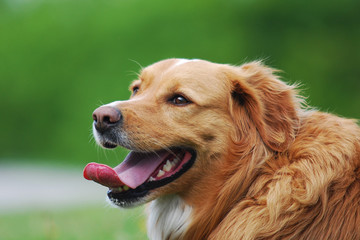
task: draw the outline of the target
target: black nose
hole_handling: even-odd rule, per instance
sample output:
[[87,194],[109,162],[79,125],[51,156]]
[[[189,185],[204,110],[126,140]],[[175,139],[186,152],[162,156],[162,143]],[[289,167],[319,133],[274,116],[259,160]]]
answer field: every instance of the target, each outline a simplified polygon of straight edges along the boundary
[[120,124],[122,120],[122,116],[121,112],[117,109],[113,107],[107,106],[102,106],[98,108],[93,112],[93,114],[94,124],[97,131],[101,133],[105,132],[107,130],[112,127],[116,126]]

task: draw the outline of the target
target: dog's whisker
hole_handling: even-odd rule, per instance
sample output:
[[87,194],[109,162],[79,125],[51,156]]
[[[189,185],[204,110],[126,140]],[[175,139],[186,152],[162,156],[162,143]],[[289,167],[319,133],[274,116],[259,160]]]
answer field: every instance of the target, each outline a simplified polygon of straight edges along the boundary
[[[139,72],[144,68],[139,62],[133,59],[128,59],[131,61],[135,63],[140,67],[140,71]],[[137,73],[136,73],[137,75],[139,74]]]

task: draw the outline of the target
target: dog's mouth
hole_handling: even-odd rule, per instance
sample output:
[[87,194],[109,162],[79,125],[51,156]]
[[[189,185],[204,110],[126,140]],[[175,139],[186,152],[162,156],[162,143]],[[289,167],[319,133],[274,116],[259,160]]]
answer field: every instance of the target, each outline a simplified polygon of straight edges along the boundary
[[84,169],[83,173],[85,178],[96,182],[107,187],[109,187],[108,196],[111,201],[117,205],[124,207],[131,205],[146,196],[150,190],[163,186],[175,180],[188,170],[190,169],[194,162],[196,157],[196,152],[191,149],[178,147],[169,149],[150,152],[141,152],[131,151],[127,156],[123,162],[114,168],[112,168],[106,165],[97,163],[89,163]]

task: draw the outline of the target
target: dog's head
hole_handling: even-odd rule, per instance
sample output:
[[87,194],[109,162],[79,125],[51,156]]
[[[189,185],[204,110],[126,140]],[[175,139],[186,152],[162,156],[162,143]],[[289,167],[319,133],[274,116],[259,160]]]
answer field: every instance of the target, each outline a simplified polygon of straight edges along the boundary
[[125,147],[131,151],[123,163],[113,169],[101,164],[91,164],[84,170],[84,176],[110,188],[108,196],[115,204],[124,207],[131,206],[149,201],[162,195],[176,193],[185,195],[199,182],[214,174],[231,155],[237,152],[243,154],[249,153],[257,144],[261,144],[270,151],[284,151],[294,138],[297,121],[296,109],[297,105],[292,88],[277,80],[272,70],[263,66],[259,62],[236,67],[199,60],[169,59],[154,64],[142,70],[138,80],[134,81],[130,87],[132,94],[128,101],[117,101],[100,107],[93,112],[94,121],[93,130],[96,141],[105,148]]

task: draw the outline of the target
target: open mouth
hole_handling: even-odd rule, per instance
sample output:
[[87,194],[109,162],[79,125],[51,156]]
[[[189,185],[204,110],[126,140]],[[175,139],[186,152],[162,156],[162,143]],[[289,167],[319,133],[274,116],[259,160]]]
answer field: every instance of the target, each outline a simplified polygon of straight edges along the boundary
[[171,149],[148,152],[139,152],[131,151],[127,156],[123,162],[114,168],[108,166],[103,164],[93,163],[89,163],[85,168],[83,173],[85,178],[96,182],[107,187],[109,187],[108,196],[111,201],[117,205],[124,207],[136,202],[146,196],[150,190],[163,186],[173,181],[179,177],[189,169],[190,169],[194,162],[196,157],[196,153],[194,150],[185,148],[169,148]]

